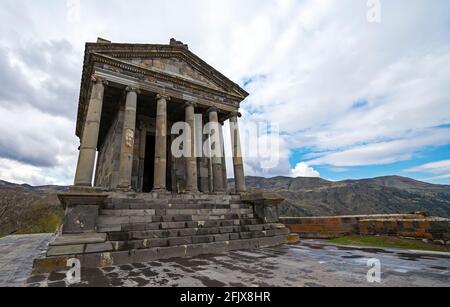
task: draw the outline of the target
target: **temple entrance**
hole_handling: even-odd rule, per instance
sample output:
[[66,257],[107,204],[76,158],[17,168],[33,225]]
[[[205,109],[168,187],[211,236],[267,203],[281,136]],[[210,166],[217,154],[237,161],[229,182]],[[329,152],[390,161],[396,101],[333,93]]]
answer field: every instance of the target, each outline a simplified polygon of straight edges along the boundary
[[150,192],[153,190],[154,182],[154,174],[155,152],[155,137],[154,135],[150,135],[148,134],[146,139],[145,158],[144,164],[143,187],[143,192]]

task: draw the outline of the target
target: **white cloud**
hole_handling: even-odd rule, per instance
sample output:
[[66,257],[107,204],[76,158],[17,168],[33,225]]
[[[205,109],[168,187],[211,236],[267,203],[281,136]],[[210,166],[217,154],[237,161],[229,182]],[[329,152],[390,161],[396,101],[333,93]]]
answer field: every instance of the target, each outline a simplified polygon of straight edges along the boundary
[[311,165],[329,165],[341,167],[351,166],[380,165],[388,164],[411,159],[415,153],[424,148],[428,148],[432,146],[438,146],[447,144],[450,139],[450,129],[439,128],[427,130],[420,133],[415,133],[403,138],[363,145],[359,145],[346,149],[326,152],[313,155],[308,155],[315,158],[307,162]]
[[298,163],[295,168],[291,171],[293,177],[320,177],[320,173],[312,168],[307,163],[301,162],[302,163]]
[[10,159],[6,159],[0,158],[0,178],[3,180],[20,184],[27,184],[39,186],[40,185],[69,185],[73,183],[74,170],[74,166],[60,167],[36,167],[29,164],[23,163]]
[[430,180],[434,180],[441,179],[450,178],[450,160],[443,160],[441,161],[437,161],[425,164],[405,170],[407,172],[417,172],[430,174],[437,175],[428,179]]

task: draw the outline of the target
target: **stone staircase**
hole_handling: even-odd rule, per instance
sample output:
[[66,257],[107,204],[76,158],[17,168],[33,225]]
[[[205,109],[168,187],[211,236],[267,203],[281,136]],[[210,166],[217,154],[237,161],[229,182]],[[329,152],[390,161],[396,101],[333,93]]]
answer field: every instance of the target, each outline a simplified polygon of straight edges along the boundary
[[65,260],[74,257],[80,259],[83,267],[103,267],[113,265],[144,262],[175,257],[189,257],[210,253],[217,253],[240,249],[249,249],[284,244],[289,231],[283,224],[266,222],[256,216],[253,205],[243,202],[239,196],[221,195],[176,196],[159,198],[120,196],[112,195],[106,199],[100,208],[96,223],[96,233],[62,234],[50,243],[46,257],[35,261],[35,270],[40,272],[63,265]]

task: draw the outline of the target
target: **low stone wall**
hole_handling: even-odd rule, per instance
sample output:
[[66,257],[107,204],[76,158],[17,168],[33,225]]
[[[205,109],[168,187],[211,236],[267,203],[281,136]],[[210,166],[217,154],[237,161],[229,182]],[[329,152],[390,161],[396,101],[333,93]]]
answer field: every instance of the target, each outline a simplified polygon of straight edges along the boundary
[[442,218],[423,218],[421,219],[365,219],[359,221],[359,233],[362,235],[386,235],[429,240],[442,244],[446,244],[446,242],[450,242],[450,235],[449,230],[450,220]]
[[436,241],[443,243],[450,241],[449,234],[449,229],[450,219],[436,218],[429,218],[422,214],[392,214],[388,215],[366,215],[344,216],[318,217],[281,217],[280,221],[286,225],[293,233],[298,233],[301,238],[330,239],[350,235],[388,235],[420,239],[426,239]]

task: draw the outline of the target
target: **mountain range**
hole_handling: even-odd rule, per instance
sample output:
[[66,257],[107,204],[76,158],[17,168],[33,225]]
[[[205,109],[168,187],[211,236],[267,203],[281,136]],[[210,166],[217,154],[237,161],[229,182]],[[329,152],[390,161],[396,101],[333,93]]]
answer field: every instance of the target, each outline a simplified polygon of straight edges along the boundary
[[268,178],[254,177],[247,177],[246,179],[249,190],[264,190],[276,192],[285,198],[281,208],[281,215],[286,216],[319,216],[365,214],[375,214],[406,213],[420,211],[436,216],[450,217],[450,185],[436,185],[398,176],[389,176],[369,179],[339,181],[335,182],[317,178],[307,178],[301,177],[297,178],[281,177]]

